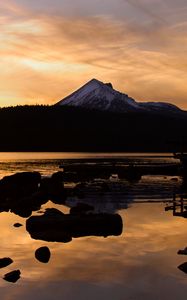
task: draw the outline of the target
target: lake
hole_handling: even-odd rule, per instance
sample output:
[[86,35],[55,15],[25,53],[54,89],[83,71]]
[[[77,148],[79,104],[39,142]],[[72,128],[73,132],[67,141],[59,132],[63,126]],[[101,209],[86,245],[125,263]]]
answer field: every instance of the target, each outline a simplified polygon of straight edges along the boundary
[[145,162],[158,162],[156,163],[165,162],[174,162],[174,160],[171,153],[88,153],[54,152],[0,152],[0,179],[4,176],[12,174],[16,172],[29,171],[39,171],[43,175],[50,175],[52,172],[59,171],[59,167],[63,162],[65,160],[76,160],[81,159],[85,160],[92,159],[109,159],[113,158],[126,159],[127,162],[141,161]]
[[[184,300],[187,293],[187,275],[177,267],[187,261],[187,256],[177,254],[179,249],[184,249],[187,245],[187,221],[180,212],[185,209],[186,202],[178,199],[180,206],[175,209],[173,203],[174,194],[179,194],[183,183],[181,178],[174,176],[143,176],[139,182],[128,182],[124,180],[97,180],[91,183],[87,183],[86,189],[86,195],[83,199],[69,195],[65,204],[61,205],[49,201],[41,207],[39,211],[34,211],[33,215],[40,215],[48,208],[56,208],[68,215],[70,210],[77,202],[93,205],[96,213],[120,214],[123,224],[122,234],[116,236],[108,235],[108,237],[98,236],[89,236],[73,238],[71,242],[64,243],[60,242],[49,242],[32,239],[25,227],[26,219],[10,212],[0,212],[1,244],[0,249],[1,257],[11,257],[14,262],[6,268],[0,269],[0,294],[2,300],[23,299],[39,299],[90,300],[95,299],[122,300],[149,300],[175,299]],[[114,154],[74,153],[0,153],[0,177],[23,171],[39,171],[44,177],[58,171],[60,166],[65,160],[105,158],[117,157],[131,163],[140,162],[144,164],[151,163],[173,163],[173,159],[170,154],[157,154],[156,158],[151,154],[130,154],[118,153]],[[36,249],[42,246],[48,246],[51,252],[51,257],[47,265],[37,261],[34,254]],[[17,269],[21,270],[21,278],[15,283],[10,283],[3,280],[4,273]],[[108,185],[109,190],[101,193],[100,187],[103,183]],[[22,223],[22,227],[16,228],[12,225],[17,222]]]

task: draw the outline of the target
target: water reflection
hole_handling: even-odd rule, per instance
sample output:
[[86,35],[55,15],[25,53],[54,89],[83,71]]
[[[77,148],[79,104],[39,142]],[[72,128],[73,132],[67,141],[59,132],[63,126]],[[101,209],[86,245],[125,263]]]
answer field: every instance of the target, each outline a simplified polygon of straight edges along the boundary
[[32,238],[46,241],[57,242],[64,242],[64,243],[72,241],[72,238],[84,237],[89,236],[100,236],[107,237],[111,235],[117,236],[121,234],[123,226],[121,217],[117,214],[109,214],[103,213],[97,214],[91,213],[87,214],[79,208],[78,212],[71,214],[64,214],[58,210],[53,208],[54,209],[47,209],[45,213],[41,216],[33,216],[28,219],[26,223],[26,229],[30,234]]
[[[79,238],[70,243],[65,244],[57,243],[50,243],[31,240],[28,234],[22,231],[23,228],[15,229],[11,227],[12,234],[10,240],[15,238],[18,240],[7,247],[7,237],[5,236],[2,246],[2,253],[6,251],[14,258],[14,268],[21,268],[21,280],[17,282],[20,286],[16,291],[16,299],[18,296],[22,299],[27,296],[30,298],[36,296],[38,292],[42,293],[40,299],[54,299],[60,295],[65,299],[69,298],[74,299],[87,299],[86,297],[93,299],[93,295],[98,296],[101,300],[101,294],[108,295],[109,299],[113,299],[114,295],[123,296],[123,299],[138,299],[139,295],[144,295],[145,299],[163,299],[162,296],[171,293],[171,299],[175,299],[179,286],[182,291],[179,297],[182,300],[187,291],[186,287],[186,283],[181,274],[177,272],[176,266],[182,263],[180,259],[176,254],[178,245],[182,245],[187,233],[185,219],[181,218],[179,223],[175,218],[162,214],[163,204],[135,204],[130,209],[121,211],[121,216],[126,224],[126,228],[121,237],[109,237],[106,239],[95,237]],[[46,266],[41,264],[35,260],[34,253],[37,248],[46,245],[51,249],[51,258],[49,262]],[[20,237],[26,237],[22,241],[22,245],[20,248]],[[15,231],[17,230],[21,231],[19,237]],[[158,291],[155,295],[155,285]],[[59,289],[56,294],[55,287]],[[12,249],[10,254],[9,246]],[[34,285],[31,283],[35,281]],[[85,288],[87,291],[85,295]],[[76,288],[76,291],[72,287]]]
[[[186,243],[187,230],[185,217],[176,218],[170,213],[165,213],[164,208],[168,200],[168,206],[174,206],[173,199],[173,193],[180,194],[181,184],[181,179],[168,176],[143,176],[139,182],[133,183],[123,180],[112,182],[108,180],[98,180],[90,182],[84,182],[82,187],[78,192],[72,188],[68,188],[66,197],[63,196],[63,203],[59,203],[58,199],[52,194],[52,189],[48,190],[48,196],[45,202],[41,202],[39,208],[31,206],[31,216],[26,219],[17,214],[9,199],[8,211],[0,213],[1,239],[1,257],[9,257],[13,258],[13,263],[0,271],[1,278],[7,273],[17,270],[21,270],[21,277],[14,286],[4,280],[0,280],[0,287],[1,299],[5,300],[24,299],[70,299],[74,300],[99,299],[117,300],[158,299],[183,300],[187,294],[186,275],[176,267],[184,264],[184,256],[177,255],[178,248],[183,249]],[[35,259],[36,250],[47,246],[50,250],[50,259],[46,265]],[[63,222],[55,228],[51,227],[54,222],[50,223],[49,218],[45,219],[43,225],[39,224],[46,214],[54,216],[54,209],[58,209],[59,217]],[[59,236],[59,232],[66,236],[66,241],[71,238],[71,242],[65,243],[61,241],[55,242],[49,242],[41,236],[51,232],[51,237]],[[28,224],[32,219],[41,221],[34,221],[36,229],[30,235],[40,233],[36,240],[30,236]],[[24,205],[24,201],[19,202],[17,197],[13,202],[19,203],[18,208]],[[13,227],[17,223],[21,223],[22,227]],[[183,203],[182,213],[186,210],[185,203]],[[180,204],[176,210],[177,214],[181,209]],[[122,223],[126,225],[122,232]]]
[[173,215],[174,216],[187,218],[187,195],[183,194],[174,194],[173,197],[172,203],[167,204],[165,208],[165,211],[172,211]]

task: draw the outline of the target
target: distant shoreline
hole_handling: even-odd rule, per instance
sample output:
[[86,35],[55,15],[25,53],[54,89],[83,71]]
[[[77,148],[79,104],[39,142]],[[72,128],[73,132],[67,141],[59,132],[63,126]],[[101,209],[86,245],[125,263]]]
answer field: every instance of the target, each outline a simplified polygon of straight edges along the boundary
[[183,129],[187,128],[187,113],[179,115],[172,114],[132,113],[111,113],[83,110],[74,108],[54,106],[53,107],[39,106],[19,106],[0,110],[0,152],[61,152],[116,153],[172,153],[176,152],[187,151],[187,131]]

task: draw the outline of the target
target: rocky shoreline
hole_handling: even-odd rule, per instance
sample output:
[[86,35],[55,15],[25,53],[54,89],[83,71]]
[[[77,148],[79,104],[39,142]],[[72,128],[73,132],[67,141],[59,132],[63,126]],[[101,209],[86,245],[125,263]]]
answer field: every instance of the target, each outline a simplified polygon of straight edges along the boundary
[[[79,202],[78,204],[71,208],[69,214],[63,214],[60,210],[53,208],[47,208],[43,214],[38,216],[32,215],[33,212],[40,210],[41,206],[49,201],[60,204],[65,204],[68,193],[68,189],[64,188],[63,173],[62,171],[54,173],[51,177],[42,178],[40,172],[23,172],[4,177],[0,181],[0,212],[11,212],[18,215],[23,218],[26,218],[26,228],[32,239],[37,239],[49,242],[59,242],[63,243],[70,242],[75,238],[86,236],[101,236],[106,237],[110,235],[116,236],[121,235],[123,228],[122,218],[119,214],[99,213],[94,212],[94,206]],[[35,258],[42,263],[48,263],[51,255],[49,247],[44,246],[35,250]],[[14,270],[5,274],[3,279],[9,282],[14,283],[20,279],[21,275],[21,270]],[[13,263],[13,259],[5,257],[0,259],[0,267],[4,268]],[[23,226],[19,222],[12,225],[16,228]],[[76,188],[74,191],[76,195]]]

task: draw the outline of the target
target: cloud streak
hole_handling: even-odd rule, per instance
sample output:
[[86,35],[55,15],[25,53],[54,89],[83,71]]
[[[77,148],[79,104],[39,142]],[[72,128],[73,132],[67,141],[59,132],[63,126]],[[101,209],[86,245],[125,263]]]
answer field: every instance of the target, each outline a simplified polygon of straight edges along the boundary
[[151,9],[149,3],[151,2],[144,1],[146,2],[139,0],[123,0],[123,1],[128,3],[128,4],[132,6],[136,9],[137,9],[141,12],[142,12],[146,15],[150,17],[151,19],[155,20],[164,24],[166,23],[166,20],[164,18],[160,17],[160,15],[153,12],[153,9]]
[[[186,99],[186,83],[187,75],[186,71],[187,61],[186,55],[187,45],[186,35],[187,27],[187,22],[165,22],[146,6],[147,1],[138,1],[126,0],[133,6],[147,14],[153,20],[147,24],[143,23],[137,24],[137,20],[117,18],[111,15],[73,16],[66,16],[57,14],[37,13],[33,10],[18,5],[14,2],[9,2],[5,5],[0,4],[5,13],[0,16],[0,24],[1,28],[0,35],[0,65],[1,69],[0,96],[0,106],[27,103],[35,103],[52,104],[62,98],[87,81],[94,77],[104,81],[112,81],[116,88],[140,100],[161,100],[170,101],[182,107],[187,108]],[[157,19],[157,26],[154,25]]]

